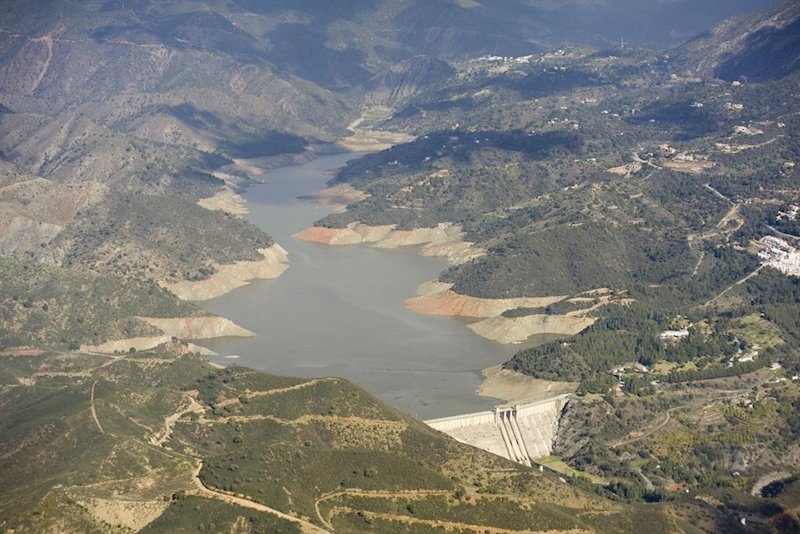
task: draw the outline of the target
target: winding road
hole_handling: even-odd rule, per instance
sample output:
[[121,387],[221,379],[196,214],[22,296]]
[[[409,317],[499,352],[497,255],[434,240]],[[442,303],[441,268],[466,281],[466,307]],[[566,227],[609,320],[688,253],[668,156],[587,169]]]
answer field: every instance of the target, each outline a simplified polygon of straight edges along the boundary
[[95,423],[101,433],[106,434],[98,418],[94,400],[95,394],[95,387],[98,381],[96,379],[92,384],[90,397],[91,413]]
[[197,492],[200,496],[243,507],[255,510],[273,515],[285,520],[299,524],[304,534],[327,534],[327,531],[309,522],[267,506],[252,500],[232,495],[209,487],[204,484],[199,476],[203,466],[203,461],[199,458],[193,474],[193,479]]

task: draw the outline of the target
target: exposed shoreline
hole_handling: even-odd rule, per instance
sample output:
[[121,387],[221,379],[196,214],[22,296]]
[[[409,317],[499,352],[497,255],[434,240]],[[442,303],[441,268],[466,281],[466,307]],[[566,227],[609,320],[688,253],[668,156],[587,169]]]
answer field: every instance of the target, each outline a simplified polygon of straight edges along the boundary
[[593,324],[595,319],[584,316],[552,315],[534,314],[516,318],[502,317],[504,312],[518,308],[541,308],[565,300],[568,296],[525,297],[492,299],[475,297],[454,292],[451,284],[437,281],[432,281],[419,286],[417,290],[418,296],[406,300],[405,304],[408,309],[423,314],[466,318],[477,320],[467,326],[470,330],[487,339],[503,344],[522,344],[534,335],[576,335]]
[[531,377],[512,370],[504,369],[501,364],[484,369],[482,373],[484,380],[477,391],[479,395],[499,399],[509,404],[519,404],[535,402],[567,393],[575,393],[578,383],[548,381]]
[[369,197],[369,194],[359,190],[349,184],[338,184],[327,188],[316,193],[300,196],[300,200],[307,200],[331,209],[333,213],[340,213],[346,210],[347,205],[359,202]]
[[[615,299],[608,289],[602,288],[580,293],[584,296],[556,296],[501,298],[483,298],[460,294],[452,291],[452,284],[436,281],[432,281],[418,286],[417,296],[406,300],[406,307],[421,314],[457,317],[476,320],[466,326],[475,333],[487,339],[503,344],[519,344],[524,343],[534,336],[546,335],[575,336],[594,324],[598,320],[588,314],[613,302],[620,304],[630,304],[630,299]],[[518,317],[505,317],[504,312],[520,308],[543,308],[562,301],[573,303],[593,301],[591,306],[559,314],[532,313]]]
[[[454,293],[449,283],[429,282],[419,286],[418,295],[405,301],[406,308],[418,313],[478,319],[467,327],[484,338],[504,344],[522,343],[535,334],[575,335],[594,323],[593,318],[546,315],[533,315],[517,318],[501,317],[504,311],[524,307],[543,307],[564,300],[569,296],[527,297],[507,299],[485,299]],[[465,240],[461,226],[446,222],[431,228],[397,230],[395,225],[371,226],[356,222],[344,228],[331,228],[312,226],[293,235],[296,239],[333,246],[364,244],[375,248],[390,249],[414,246],[422,256],[443,257],[456,266],[486,254],[484,250]],[[184,281],[166,287],[183,300],[202,301],[218,297],[258,279],[271,279],[280,276],[288,267],[288,254],[276,243],[268,249],[261,249],[264,260],[217,265],[217,271],[209,279],[195,282]],[[505,375],[511,371],[502,370],[484,374],[485,380],[478,391],[479,395],[507,400],[531,398],[531,388],[538,388],[550,395],[552,386],[547,387],[529,377]],[[338,184],[300,198],[322,205],[334,212],[345,212],[347,205],[365,200],[370,195],[347,184]],[[353,136],[324,147],[334,153],[379,151],[406,140],[404,135],[378,137],[359,132]],[[232,167],[237,171],[253,175],[284,166],[303,164],[314,159],[325,151],[310,150],[300,154],[290,154],[272,158],[236,161]],[[244,216],[249,212],[244,198],[238,193],[240,184],[226,181],[226,187],[212,197],[200,200],[198,204],[207,209],[219,209],[237,216]],[[177,323],[147,320],[150,324],[178,338],[189,339],[185,330],[171,328]],[[526,384],[525,395],[513,392],[520,390],[522,383]],[[562,385],[558,389],[575,390]]]
[[578,334],[595,323],[596,319],[589,317],[578,317],[562,315],[552,315],[534,314],[517,318],[493,317],[468,325],[471,330],[485,338],[505,344],[518,344],[523,343],[531,337],[538,335],[554,335],[573,336]]
[[473,318],[479,319],[497,317],[506,311],[518,308],[535,308],[544,307],[555,303],[564,300],[567,296],[531,297],[523,297],[496,299],[481,298],[457,293],[452,290],[452,284],[438,281],[432,281],[421,284],[417,290],[417,296],[409,299],[405,303],[407,308],[420,314]]
[[371,226],[360,223],[352,223],[344,228],[332,228],[313,226],[295,234],[291,237],[305,241],[334,246],[365,244],[375,248],[392,249],[409,246],[419,246],[420,255],[442,257],[454,265],[464,263],[483,255],[485,251],[464,240],[461,227],[452,223],[442,223],[432,228],[420,228],[409,230],[396,230],[396,225]]
[[[199,316],[167,318],[137,317],[137,319],[161,331],[159,335],[110,340],[96,345],[82,345],[79,350],[85,352],[108,354],[127,352],[132,348],[138,351],[150,350],[164,344],[171,343],[175,338],[183,341],[190,340],[203,340],[224,337],[253,337],[254,333],[225,318],[211,315],[197,315]],[[187,347],[189,351],[206,356],[216,356],[214,352],[204,347],[189,343]]]
[[[408,309],[420,314],[459,317],[479,320],[467,326],[475,333],[487,339],[503,344],[522,344],[532,336],[549,334],[571,336],[578,334],[593,324],[596,320],[584,314],[571,313],[563,315],[534,314],[516,318],[508,318],[501,316],[505,311],[521,308],[542,308],[567,299],[569,295],[491,299],[475,297],[454,292],[451,284],[435,281],[422,283],[417,290],[417,296],[406,300],[405,304]],[[396,225],[371,226],[356,222],[341,228],[313,226],[293,235],[297,239],[331,246],[366,245],[376,248],[391,249],[417,245],[420,255],[444,257],[453,265],[462,264],[486,254],[484,250],[464,240],[460,226],[450,223],[440,223],[437,227],[408,230],[396,230]],[[335,197],[335,192],[322,191],[310,199]],[[348,192],[355,198],[360,198],[359,191],[351,188]]]
[[[192,302],[200,302],[219,297],[255,281],[273,279],[282,275],[289,267],[288,252],[275,242],[271,247],[259,249],[262,259],[253,261],[238,261],[228,264],[215,264],[216,272],[206,279],[197,281],[185,281],[161,285],[182,300]],[[129,351],[132,347],[136,351],[150,350],[171,341],[175,338],[182,340],[200,340],[227,337],[253,337],[254,333],[223,317],[209,316],[166,318],[137,318],[161,331],[160,335],[108,340],[96,345],[83,344],[80,351],[109,354]],[[260,175],[279,168],[307,163],[322,155],[351,152],[339,142],[312,148],[301,153],[249,159],[234,160],[233,164],[217,169],[214,175],[226,183],[214,196],[199,199],[197,204],[204,209],[223,211],[239,218],[249,214],[245,198],[239,193],[248,187],[242,183],[246,180],[236,174],[245,173],[252,180],[254,175]],[[329,194],[327,201],[336,209],[337,205],[348,203],[364,194],[351,187],[345,186]],[[188,347],[192,352],[207,356],[217,356],[216,352],[189,342]],[[382,150],[382,146],[374,145],[372,150]],[[365,151],[366,146],[362,146],[359,151]]]
[[233,290],[246,285],[255,280],[273,279],[283,274],[288,267],[288,252],[276,243],[267,248],[259,249],[262,259],[253,261],[240,261],[230,264],[215,264],[216,272],[206,279],[198,281],[183,281],[163,286],[183,301],[204,301],[221,296]]

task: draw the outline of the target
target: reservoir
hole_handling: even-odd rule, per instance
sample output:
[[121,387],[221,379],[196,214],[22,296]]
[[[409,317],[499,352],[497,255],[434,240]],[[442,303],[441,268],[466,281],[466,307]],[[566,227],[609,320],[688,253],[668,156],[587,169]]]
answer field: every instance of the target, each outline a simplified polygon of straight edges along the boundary
[[270,234],[289,254],[289,269],[278,279],[255,282],[204,304],[206,310],[230,319],[257,334],[254,338],[241,339],[223,338],[201,343],[222,355],[239,355],[237,360],[214,358],[217,363],[242,365],[275,374],[305,377],[337,376],[351,380],[388,403],[412,415],[424,419],[490,409],[497,401],[476,395],[483,368],[506,361],[519,347],[508,347],[479,337],[454,318],[417,315],[403,307],[404,300],[414,296],[417,285],[436,278],[449,265],[443,259],[420,256],[414,247],[385,251],[358,245],[334,247],[295,240],[291,236],[329,213],[326,207],[297,198],[322,190],[334,171],[356,156],[351,153],[321,157],[305,164],[276,169],[260,177],[265,183],[253,186],[245,193],[250,221]]

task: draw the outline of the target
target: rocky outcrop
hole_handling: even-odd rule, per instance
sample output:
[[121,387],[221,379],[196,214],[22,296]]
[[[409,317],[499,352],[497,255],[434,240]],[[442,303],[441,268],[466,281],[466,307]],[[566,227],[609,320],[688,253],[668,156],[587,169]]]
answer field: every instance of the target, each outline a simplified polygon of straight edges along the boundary
[[253,261],[239,261],[232,264],[215,265],[216,272],[207,279],[199,281],[184,281],[164,286],[184,301],[202,301],[217,297],[243,286],[256,279],[273,279],[281,275],[288,267],[288,254],[280,245],[275,244],[271,247],[258,250],[265,257],[261,260]]
[[384,72],[374,77],[365,84],[365,91],[364,100],[377,106],[387,106],[398,109],[404,108],[411,98],[426,88],[436,84],[455,74],[455,70],[446,61],[426,56],[417,56],[397,62]]
[[217,210],[226,212],[235,216],[243,216],[250,212],[245,206],[246,202],[244,198],[229,187],[225,187],[212,197],[200,199],[197,203],[199,206],[212,211]]
[[763,81],[777,79],[797,71],[800,66],[800,2],[787,2],[765,12],[727,19],[672,51],[671,64],[685,68],[687,72],[709,78],[718,78],[730,81],[745,79],[752,81]]
[[[58,263],[58,253],[48,246],[62,230],[73,222],[76,214],[99,201],[105,193],[106,189],[104,185],[92,182],[72,183],[59,183],[30,174],[23,169],[6,161],[0,161],[0,255],[37,260],[52,263]],[[17,124],[0,126],[0,130],[13,130]]]
[[109,341],[98,345],[83,345],[79,348],[81,352],[111,354],[121,352],[127,352],[131,349],[138,351],[150,350],[171,341],[171,336],[165,335],[160,336],[140,337]]
[[[62,231],[63,227],[21,216],[14,216],[9,219],[0,233],[0,255],[24,257],[25,255],[38,253]],[[0,207],[0,219],[4,219],[2,212],[2,207]]]
[[478,390],[478,394],[485,397],[500,399],[509,405],[535,402],[561,395],[575,392],[579,383],[549,381],[535,378],[509,369],[504,369],[501,364],[482,370],[484,380]]
[[421,246],[420,253],[423,255],[444,257],[454,264],[460,264],[483,255],[485,252],[471,243],[463,240],[463,232],[459,226],[451,223],[442,223],[432,228],[420,228],[409,230],[396,230],[394,225],[371,226],[360,223],[352,223],[343,228],[312,227],[293,235],[297,239],[330,245],[368,244],[376,248],[391,249],[407,246]]
[[532,336],[546,334],[571,336],[579,333],[595,323],[595,318],[582,316],[552,315],[535,314],[516,318],[496,317],[485,319],[469,325],[470,329],[485,338],[506,344],[522,343]]
[[421,314],[481,318],[499,317],[505,311],[518,308],[530,308],[545,307],[556,302],[564,300],[565,296],[540,297],[526,297],[495,299],[488,299],[459,294],[451,290],[452,284],[434,281],[423,284],[417,290],[418,296],[405,301],[406,308]]

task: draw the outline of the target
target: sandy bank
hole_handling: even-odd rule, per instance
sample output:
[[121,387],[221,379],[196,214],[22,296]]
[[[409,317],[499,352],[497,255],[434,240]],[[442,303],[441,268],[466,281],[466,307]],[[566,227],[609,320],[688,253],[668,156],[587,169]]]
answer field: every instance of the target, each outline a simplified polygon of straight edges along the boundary
[[356,130],[354,135],[340,138],[336,141],[335,146],[342,150],[352,152],[376,152],[388,149],[397,144],[406,143],[416,139],[413,135],[395,132],[366,130]]
[[254,333],[237,325],[228,319],[215,316],[196,316],[195,317],[159,318],[137,317],[141,320],[160,330],[166,336],[185,340],[189,339],[198,340],[225,337],[254,337]]
[[417,290],[418,296],[405,301],[406,308],[421,314],[481,318],[499,317],[505,311],[522,307],[544,307],[564,299],[564,296],[541,297],[527,297],[496,299],[488,299],[459,294],[451,290],[452,284],[435,281],[420,285]]
[[231,264],[215,265],[216,272],[207,279],[199,281],[184,281],[164,286],[182,300],[193,301],[203,301],[223,295],[256,279],[273,279],[281,275],[288,267],[288,254],[280,245],[275,244],[271,247],[258,250],[263,256],[263,260],[251,261],[241,261]]
[[[164,344],[172,343],[173,337],[182,340],[198,340],[225,337],[253,337],[254,333],[237,325],[228,319],[215,316],[192,316],[194,317],[160,318],[138,317],[136,318],[158,329],[161,335],[113,340],[97,345],[82,345],[79,351],[109,354],[120,352],[127,352],[132,348],[137,351],[149,350]],[[216,356],[215,352],[195,344],[189,343],[186,348],[191,352],[207,356]]]
[[563,315],[552,315],[534,314],[517,318],[493,317],[473,323],[468,326],[471,330],[485,338],[506,344],[522,343],[532,336],[536,335],[551,334],[570,336],[576,335],[596,322],[594,318]]
[[339,184],[334,186],[324,189],[316,193],[299,197],[304,200],[308,200],[322,205],[327,207],[337,214],[346,210],[347,205],[363,201],[371,195],[367,193],[359,190],[349,184]]
[[479,395],[487,397],[498,398],[510,404],[519,404],[539,401],[566,393],[574,393],[577,388],[578,383],[556,382],[538,379],[507,369],[503,369],[500,364],[483,370],[484,380],[478,390]]
[[315,150],[310,149],[303,152],[291,154],[281,154],[274,156],[269,156],[247,159],[241,158],[237,159],[233,159],[233,164],[222,168],[223,172],[227,170],[239,172],[254,176],[265,174],[269,170],[292,165],[301,165],[310,161],[319,155]]
[[334,246],[341,245],[368,244],[376,248],[391,249],[407,246],[421,246],[420,252],[422,255],[443,257],[454,264],[460,264],[483,255],[485,251],[463,240],[463,232],[459,226],[451,223],[442,223],[432,228],[419,228],[411,230],[396,230],[394,225],[371,226],[360,223],[352,223],[344,228],[311,227],[291,236],[298,239]]
[[393,229],[395,225],[375,226],[370,226],[359,223],[352,223],[344,228],[310,227],[291,236],[300,240],[334,246],[360,244],[370,244],[375,243],[386,237]]
[[[452,284],[435,281],[420,285],[417,290],[418,296],[410,299],[405,302],[407,308],[418,313],[429,315],[454,316],[481,319],[467,326],[482,337],[504,344],[512,344],[521,343],[536,335],[556,335],[571,336],[576,335],[595,323],[596,319],[588,315],[611,302],[612,298],[607,289],[599,289],[585,292],[581,295],[594,295],[590,297],[573,297],[569,302],[596,302],[591,306],[571,311],[563,315],[534,314],[512,318],[502,317],[503,312],[519,308],[542,308],[567,299],[567,296],[526,297],[495,299],[482,298],[459,294],[452,290]],[[615,301],[621,304],[631,303],[630,298]]]
[[[99,345],[81,345],[80,352],[87,352],[107,354],[111,354],[119,352],[127,352],[132,348],[138,351],[149,350],[172,341],[172,337],[167,335],[160,336],[129,338],[125,339],[109,341]],[[206,356],[216,356],[217,354],[209,349],[188,342],[186,348],[189,352]]]

